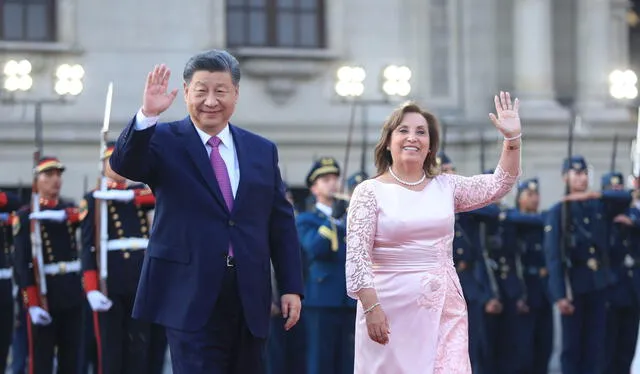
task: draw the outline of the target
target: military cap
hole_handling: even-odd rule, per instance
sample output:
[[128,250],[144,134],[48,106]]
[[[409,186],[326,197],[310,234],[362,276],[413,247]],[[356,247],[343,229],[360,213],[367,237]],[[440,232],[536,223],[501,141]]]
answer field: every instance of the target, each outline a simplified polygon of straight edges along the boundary
[[566,173],[570,170],[581,171],[587,171],[587,166],[586,161],[584,157],[580,155],[574,155],[569,159],[565,158],[563,163],[562,170],[562,174]]
[[340,175],[340,168],[337,162],[334,158],[330,157],[322,157],[314,162],[306,178],[307,187],[311,187],[318,177],[330,174]]
[[519,183],[517,187],[517,190],[518,194],[526,190],[538,192],[539,186],[539,182],[537,178],[532,178],[530,179],[524,180]]
[[369,178],[369,176],[364,172],[360,171],[360,172],[355,173],[348,178],[347,183],[347,187],[349,190],[353,190],[356,186],[365,180]]
[[436,161],[438,165],[447,164],[451,164],[452,162],[450,158],[443,152],[438,152],[436,159]]
[[106,147],[104,151],[101,159],[103,160],[110,157],[114,151],[116,142],[114,141],[109,141],[108,143],[107,141]]
[[40,158],[40,159],[36,166],[34,171],[36,174],[50,170],[55,169],[62,171],[64,171],[66,167],[62,164],[58,158],[51,156],[45,156]]
[[602,189],[603,189],[614,186],[623,185],[624,183],[624,178],[621,172],[610,172],[605,174],[601,177],[601,183]]

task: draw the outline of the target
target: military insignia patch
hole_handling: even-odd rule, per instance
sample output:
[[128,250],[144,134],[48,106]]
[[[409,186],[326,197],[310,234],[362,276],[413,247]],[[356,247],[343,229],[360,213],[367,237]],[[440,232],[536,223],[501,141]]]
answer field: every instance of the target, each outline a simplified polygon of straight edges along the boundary
[[82,199],[82,200],[79,205],[79,220],[82,221],[84,220],[88,213],[88,204],[86,199]]
[[12,218],[12,226],[13,236],[16,236],[20,231],[21,226],[20,221],[20,217],[17,215],[13,215]]

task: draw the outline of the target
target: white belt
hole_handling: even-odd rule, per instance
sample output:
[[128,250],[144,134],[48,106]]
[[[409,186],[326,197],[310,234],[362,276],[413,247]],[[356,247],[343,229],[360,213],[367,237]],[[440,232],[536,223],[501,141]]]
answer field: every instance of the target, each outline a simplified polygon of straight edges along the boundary
[[107,249],[108,251],[128,249],[131,250],[139,250],[146,249],[148,245],[148,239],[144,238],[123,238],[119,239],[109,240],[107,243]]
[[0,280],[9,279],[11,279],[13,274],[12,268],[3,268],[1,269],[0,270]]
[[64,262],[60,262],[52,263],[44,265],[44,270],[45,274],[49,275],[53,275],[79,272],[81,268],[81,264],[79,260]]

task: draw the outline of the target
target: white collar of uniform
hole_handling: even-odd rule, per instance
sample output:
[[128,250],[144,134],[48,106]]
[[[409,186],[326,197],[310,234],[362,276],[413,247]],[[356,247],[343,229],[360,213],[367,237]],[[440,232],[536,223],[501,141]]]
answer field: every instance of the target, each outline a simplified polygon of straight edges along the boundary
[[332,208],[324,204],[317,202],[315,206],[316,206],[316,210],[317,209],[328,217],[331,217],[332,213]]
[[[234,148],[233,140],[228,123],[216,136],[220,138],[223,145],[227,147],[228,149],[233,150]],[[209,140],[212,136],[206,133],[193,124],[196,130],[204,145],[208,145],[207,144]]]

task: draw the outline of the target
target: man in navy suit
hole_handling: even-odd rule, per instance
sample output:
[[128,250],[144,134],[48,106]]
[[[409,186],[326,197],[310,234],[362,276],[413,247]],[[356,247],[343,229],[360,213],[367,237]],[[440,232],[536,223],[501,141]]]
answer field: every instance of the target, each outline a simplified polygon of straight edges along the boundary
[[271,306],[270,260],[273,264],[281,296],[281,308],[287,330],[295,325],[301,312],[302,270],[299,247],[292,206],[286,199],[279,169],[277,148],[272,142],[229,123],[239,95],[240,68],[237,60],[226,51],[213,50],[192,56],[184,68],[184,98],[190,115],[182,120],[168,123],[158,123],[158,116],[169,107],[177,95],[177,89],[167,92],[170,70],[164,65],[157,66],[147,76],[142,107],[120,135],[110,161],[113,171],[127,178],[150,185],[156,198],[155,216],[141,275],[133,313],[134,317],[165,325],[174,372],[178,374],[264,373],[263,351],[268,332]]

